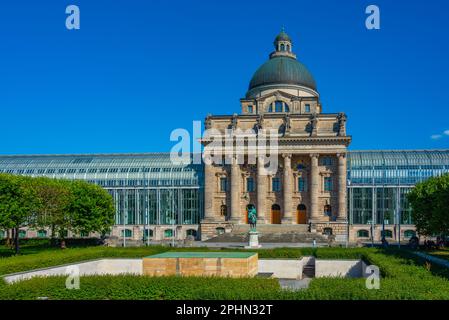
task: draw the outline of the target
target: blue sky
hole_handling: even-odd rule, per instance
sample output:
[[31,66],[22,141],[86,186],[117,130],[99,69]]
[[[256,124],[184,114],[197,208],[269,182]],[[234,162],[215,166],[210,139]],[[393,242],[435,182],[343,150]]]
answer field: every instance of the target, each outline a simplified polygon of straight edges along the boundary
[[[229,114],[240,112],[239,99],[244,96],[252,73],[268,58],[274,38],[283,25],[294,41],[294,51],[315,77],[321,97],[324,112],[346,112],[348,116],[348,133],[354,137],[350,149],[420,149],[449,148],[449,135],[442,133],[449,128],[449,53],[448,28],[449,3],[443,0],[411,1],[322,1],[238,1],[234,0],[218,1],[190,0],[186,1],[122,0],[18,1],[3,2],[0,12],[0,104],[1,113],[0,154],[143,152],[169,151],[174,144],[169,138],[172,130],[178,128],[192,129],[192,120],[203,120],[207,114]],[[365,29],[365,7],[370,4],[377,4],[381,11],[381,30]],[[81,13],[81,30],[65,29],[65,7],[71,4],[79,5]]]

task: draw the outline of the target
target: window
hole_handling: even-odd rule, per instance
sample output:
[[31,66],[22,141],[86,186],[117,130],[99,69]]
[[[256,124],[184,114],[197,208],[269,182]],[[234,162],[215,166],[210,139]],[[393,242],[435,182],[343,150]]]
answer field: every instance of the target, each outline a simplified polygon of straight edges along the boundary
[[305,191],[306,187],[305,189],[305,179],[303,177],[299,177],[298,180],[298,191],[301,192]]
[[216,228],[216,231],[217,235],[220,235],[225,233],[225,229],[223,227],[220,227]]
[[18,236],[20,237],[18,238],[24,238],[28,235],[27,234],[25,230],[19,230]]
[[332,235],[332,228],[324,228],[323,230],[323,234],[327,235],[329,235],[327,236]]
[[333,162],[333,161],[332,157],[326,156],[321,158],[321,165],[326,166],[332,166]]
[[5,238],[6,234],[6,232],[2,230],[0,230],[0,239],[1,239]]
[[310,112],[310,104],[305,104],[305,112]]
[[227,190],[227,178],[223,177],[221,178],[220,179],[220,191],[222,192],[226,192]]
[[165,238],[169,238],[173,237],[174,232],[173,231],[172,229],[166,229],[164,232],[164,236]]
[[285,46],[286,45],[282,44],[280,46],[281,51],[285,51]]
[[283,110],[283,105],[282,101],[275,101],[275,112],[282,112]]
[[410,238],[415,236],[416,234],[417,233],[413,230],[408,230],[404,231],[404,238]]
[[253,113],[253,107],[254,106],[250,105],[247,107],[248,113]]
[[278,100],[273,103],[270,104],[268,108],[268,112],[289,112],[290,110],[288,104],[284,102]]
[[272,181],[272,191],[275,192],[279,192],[281,189],[280,182],[280,178],[273,178]]
[[381,235],[382,237],[385,236],[385,238],[392,238],[393,236],[393,234],[391,230],[383,230],[385,231],[381,231]]
[[195,237],[197,236],[197,231],[194,229],[188,229],[186,232],[186,236],[190,236]]
[[357,237],[362,238],[368,238],[369,236],[369,231],[367,230],[358,230],[357,233]]
[[37,233],[37,237],[40,238],[45,238],[47,235],[47,231],[45,230],[39,230]]
[[153,237],[153,230],[151,229],[145,229],[144,234],[144,239],[148,239],[149,236],[150,238]]
[[121,230],[121,237],[125,237],[128,238],[132,237],[132,230],[130,229],[124,229],[126,230]]
[[84,231],[80,232],[80,237],[85,238],[89,236],[89,233],[87,232],[82,232]]
[[332,178],[330,177],[324,177],[324,191],[332,191]]
[[255,191],[254,180],[252,177],[248,177],[247,180],[247,192],[253,192]]

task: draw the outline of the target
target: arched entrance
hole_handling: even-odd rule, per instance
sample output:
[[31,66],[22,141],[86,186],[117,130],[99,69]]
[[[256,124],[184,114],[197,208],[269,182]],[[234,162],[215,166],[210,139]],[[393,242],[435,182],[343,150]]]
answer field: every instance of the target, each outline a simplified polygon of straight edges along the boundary
[[299,204],[297,208],[297,219],[296,223],[299,224],[306,224],[307,222],[307,217],[306,206],[303,204]]
[[281,209],[279,205],[277,204],[273,204],[271,208],[271,224],[281,224]]
[[253,204],[249,204],[246,206],[246,210],[245,215],[246,213],[245,221],[247,225],[249,223],[248,216],[249,210],[255,207]]

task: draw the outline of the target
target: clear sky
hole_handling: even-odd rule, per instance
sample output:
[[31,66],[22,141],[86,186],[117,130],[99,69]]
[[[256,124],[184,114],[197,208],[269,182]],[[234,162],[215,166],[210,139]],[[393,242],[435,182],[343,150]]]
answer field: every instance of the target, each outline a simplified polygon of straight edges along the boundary
[[[418,149],[449,148],[449,108],[449,39],[448,35],[449,1],[387,1],[333,0],[295,1],[191,0],[187,1],[121,0],[20,1],[3,2],[0,11],[0,154],[146,152],[169,151],[174,144],[169,138],[172,130],[178,128],[192,129],[192,120],[203,120],[207,114],[231,114],[240,112],[239,99],[245,95],[251,75],[268,58],[274,38],[283,25],[294,41],[294,51],[315,77],[321,97],[324,112],[346,112],[348,116],[348,133],[354,137],[350,149]],[[365,29],[365,8],[370,4],[378,5],[381,12],[381,30]],[[66,5],[79,5],[81,15],[81,30],[66,30]]]

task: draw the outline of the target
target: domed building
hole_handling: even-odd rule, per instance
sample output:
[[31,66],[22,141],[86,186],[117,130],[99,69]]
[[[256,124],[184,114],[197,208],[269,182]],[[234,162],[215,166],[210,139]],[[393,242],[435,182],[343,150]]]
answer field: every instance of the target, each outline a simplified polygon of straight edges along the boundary
[[[82,180],[99,185],[109,192],[114,201],[115,225],[111,228],[108,240],[111,245],[125,246],[149,244],[154,241],[175,243],[190,239],[240,243],[246,241],[249,229],[248,213],[256,210],[257,228],[262,242],[300,242],[311,245],[312,241],[327,241],[331,235],[338,242],[378,242],[384,237],[390,241],[407,241],[416,234],[411,207],[406,196],[415,184],[431,177],[449,173],[449,150],[383,150],[347,151],[351,138],[346,131],[346,115],[342,113],[324,113],[315,79],[310,71],[294,53],[292,38],[283,31],[274,39],[274,50],[251,78],[245,96],[240,100],[241,114],[207,116],[205,124],[204,147],[204,165],[199,154],[191,154],[188,161],[173,162],[173,153],[111,154],[19,155],[0,155],[0,173],[57,179]],[[51,237],[52,228],[33,229],[26,224],[18,232],[20,238]],[[86,234],[69,229],[68,237],[100,236],[94,233]],[[0,229],[0,239],[7,237],[11,230]]]
[[[207,116],[206,129],[212,133],[202,140],[206,153],[210,152],[214,159],[211,165],[205,164],[205,179],[204,216],[201,225],[201,234],[203,241],[220,233],[244,231],[248,229],[248,210],[256,208],[258,228],[264,234],[294,232],[315,237],[332,234],[342,242],[347,233],[346,170],[346,152],[352,138],[346,134],[346,117],[344,113],[323,113],[315,80],[308,68],[298,60],[293,50],[293,40],[283,29],[274,39],[274,51],[269,55],[269,59],[256,70],[250,81],[246,95],[241,100],[241,113],[228,116]],[[225,151],[218,156],[215,140],[220,135],[224,137]],[[246,145],[239,149],[239,142],[246,141]]]

